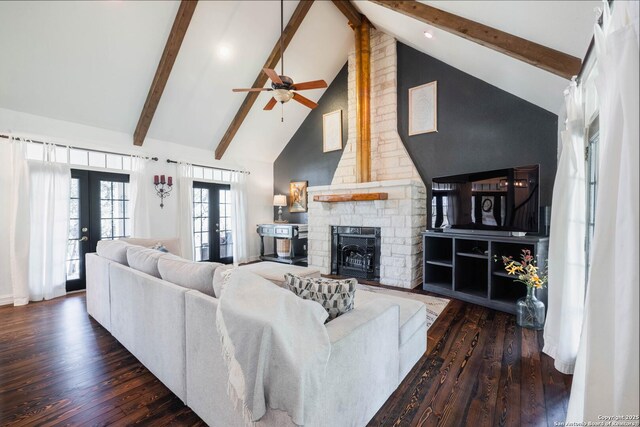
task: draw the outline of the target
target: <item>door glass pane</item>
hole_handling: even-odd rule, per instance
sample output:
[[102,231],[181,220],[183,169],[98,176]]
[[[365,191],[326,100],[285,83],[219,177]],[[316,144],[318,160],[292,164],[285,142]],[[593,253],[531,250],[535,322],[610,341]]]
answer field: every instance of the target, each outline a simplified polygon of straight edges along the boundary
[[219,190],[219,210],[220,214],[219,223],[220,236],[219,240],[220,250],[220,258],[226,258],[232,256],[231,220],[231,197],[230,190]]
[[209,215],[208,217],[209,189],[193,188],[193,219],[194,241],[194,252],[196,261],[209,260],[209,250],[208,227]]
[[80,200],[79,197],[79,178],[71,178],[70,199],[70,215],[69,232],[66,257],[66,276],[67,280],[79,279],[80,275],[80,266],[79,243],[78,239],[80,238],[79,219]]
[[101,228],[100,233],[101,239],[115,239],[130,236],[130,227],[128,191],[128,183],[112,181],[102,180],[100,182],[100,218]]

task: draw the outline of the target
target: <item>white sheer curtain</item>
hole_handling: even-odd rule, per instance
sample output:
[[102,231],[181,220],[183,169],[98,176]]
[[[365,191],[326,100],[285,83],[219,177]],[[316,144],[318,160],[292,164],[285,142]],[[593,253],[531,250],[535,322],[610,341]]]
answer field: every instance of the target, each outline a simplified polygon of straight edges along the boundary
[[608,3],[604,2],[603,28],[596,27],[595,33],[597,62],[599,73],[597,84],[600,114],[600,137],[599,182],[591,263],[585,306],[585,317],[574,374],[567,418],[569,422],[598,421],[598,415],[638,415],[640,403],[639,380],[640,376],[638,352],[640,335],[638,317],[639,287],[639,179],[639,90],[638,2],[615,1],[613,5],[613,17],[609,14]]
[[193,178],[194,176],[193,167],[190,163],[178,163],[178,186],[179,196],[178,219],[180,241],[182,257],[189,259],[194,260],[193,211]]
[[150,220],[149,205],[149,188],[151,188],[151,177],[147,175],[147,165],[149,160],[143,157],[137,156],[131,156],[131,169],[129,186],[130,190],[129,200],[129,204],[132,214],[131,223],[132,225],[131,236],[139,238],[151,238],[149,224]]
[[26,158],[26,142],[12,138],[10,144],[10,157],[4,157],[3,166],[10,170],[10,185],[9,189],[11,193],[9,201],[9,260],[10,278],[12,286],[13,302],[15,306],[26,305],[29,301],[29,253],[30,231],[29,184],[29,170]]
[[556,369],[566,374],[573,373],[583,319],[585,288],[585,271],[584,242],[586,230],[585,217],[586,208],[585,195],[584,128],[584,114],[581,88],[574,81],[565,93],[566,111],[566,128],[561,134],[561,151],[553,191],[550,240],[548,265],[549,270],[548,305],[547,319],[544,330],[544,346],[543,351],[553,358]]
[[233,253],[234,266],[236,265],[247,262],[249,257],[248,250],[248,237],[247,233],[248,225],[247,196],[246,174],[241,172],[233,172],[231,179],[232,217]]
[[66,257],[69,226],[69,196],[71,179],[69,166],[64,158],[64,163],[55,163],[55,145],[45,144],[43,148],[43,161],[28,161],[29,167],[30,190],[29,195],[30,228],[29,249],[29,299],[33,301],[46,300],[65,295],[66,291]]

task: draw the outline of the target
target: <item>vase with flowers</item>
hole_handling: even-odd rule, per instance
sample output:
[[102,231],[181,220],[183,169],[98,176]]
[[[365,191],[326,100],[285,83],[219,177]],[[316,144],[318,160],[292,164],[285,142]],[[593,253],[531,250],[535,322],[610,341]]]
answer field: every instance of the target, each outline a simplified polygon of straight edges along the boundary
[[520,261],[515,260],[511,257],[502,256],[501,259],[504,265],[505,270],[509,276],[514,275],[514,281],[525,284],[527,288],[527,293],[525,297],[518,299],[516,306],[516,314],[517,324],[522,327],[538,330],[543,329],[545,318],[545,308],[544,303],[536,298],[536,289],[542,289],[546,284],[548,279],[546,271],[540,269],[536,260],[529,249],[523,249],[520,257]]

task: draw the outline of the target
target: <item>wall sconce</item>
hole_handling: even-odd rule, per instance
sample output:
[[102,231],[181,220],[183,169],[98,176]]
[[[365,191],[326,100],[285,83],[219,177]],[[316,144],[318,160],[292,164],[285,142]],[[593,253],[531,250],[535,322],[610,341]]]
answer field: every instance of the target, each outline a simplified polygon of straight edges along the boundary
[[281,223],[286,223],[287,221],[282,219],[282,207],[287,206],[287,200],[286,195],[275,195],[273,201],[273,205],[278,207],[278,219],[274,222]]
[[171,191],[173,187],[172,177],[170,175],[165,181],[165,175],[154,175],[154,184],[156,193],[161,199],[160,207],[163,208],[164,206],[164,199],[169,196]]

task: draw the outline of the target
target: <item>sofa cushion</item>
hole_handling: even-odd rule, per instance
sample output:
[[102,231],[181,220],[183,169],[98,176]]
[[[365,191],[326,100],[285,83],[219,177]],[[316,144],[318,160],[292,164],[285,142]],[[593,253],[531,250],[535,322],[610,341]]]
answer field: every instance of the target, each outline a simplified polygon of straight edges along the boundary
[[353,309],[354,305],[354,299],[357,280],[353,279],[338,280],[323,278],[303,278],[287,273],[285,275],[285,287],[293,292],[298,296],[304,299],[310,299],[322,305],[329,314],[327,322]]
[[99,256],[126,266],[128,266],[127,253],[127,248],[133,245],[126,242],[119,240],[101,240],[97,242],[96,252]]
[[240,266],[240,269],[254,273],[274,283],[279,286],[283,287],[285,283],[285,274],[289,273],[296,276],[304,278],[315,277],[321,277],[319,269],[274,262],[259,262]]
[[158,245],[165,247],[168,252],[179,256],[181,255],[180,246],[180,242],[179,238],[121,238],[120,241],[126,242],[130,244],[136,245],[148,248],[153,248]]
[[158,270],[162,279],[186,288],[197,290],[209,296],[215,296],[213,286],[213,279],[215,270],[224,264],[209,262],[196,262],[169,256],[164,256],[159,258],[158,263]]
[[168,255],[164,253],[153,249],[151,249],[138,246],[129,245],[126,252],[127,256],[128,265],[132,268],[158,278],[161,278],[158,268],[158,262],[159,258]]
[[399,337],[399,345],[401,346],[411,338],[415,332],[421,328],[426,322],[426,306],[421,302],[407,298],[398,297],[386,294],[371,292],[359,289],[356,292],[358,306],[373,302],[382,299],[393,302],[399,306],[400,311],[399,326],[400,324]]

